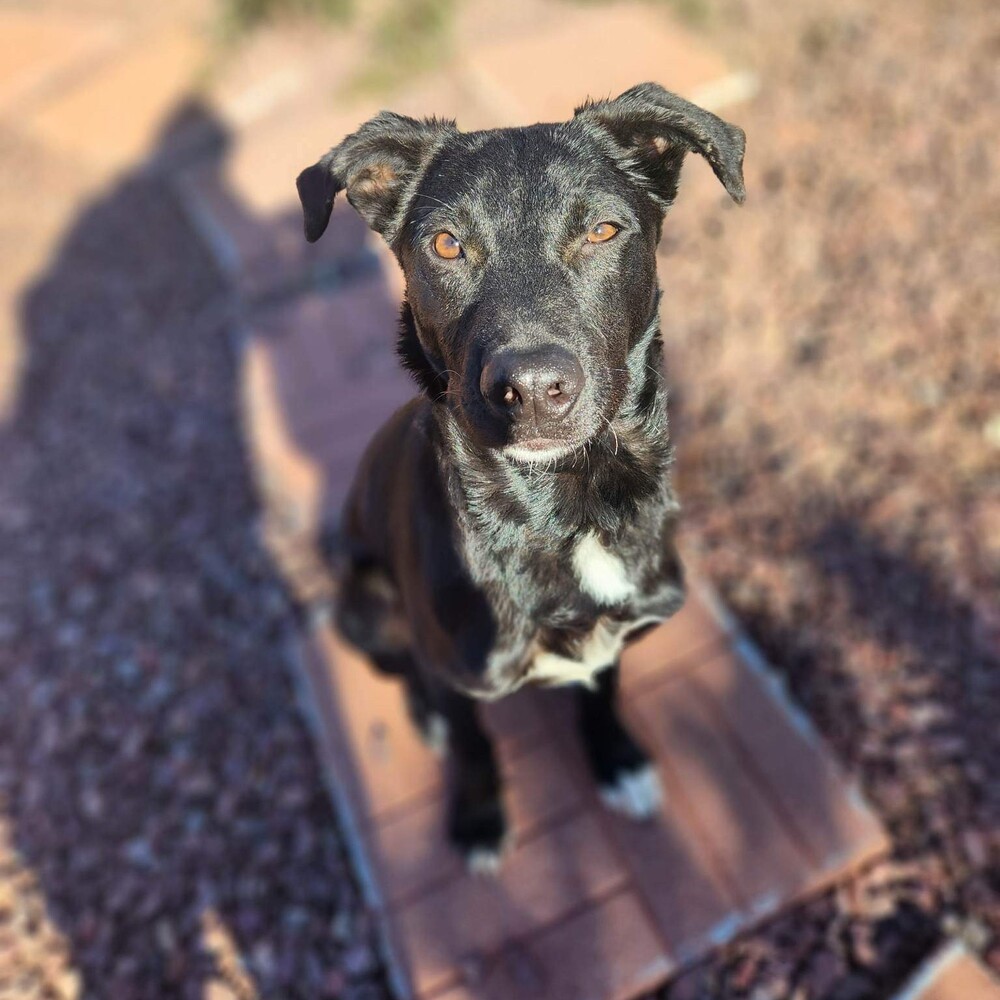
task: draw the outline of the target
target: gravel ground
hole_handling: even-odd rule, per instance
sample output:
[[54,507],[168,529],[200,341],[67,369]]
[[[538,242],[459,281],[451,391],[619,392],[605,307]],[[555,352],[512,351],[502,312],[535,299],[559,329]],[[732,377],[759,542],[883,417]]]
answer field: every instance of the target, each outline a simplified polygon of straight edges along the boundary
[[22,301],[28,363],[13,422],[1,430],[0,575],[0,998],[163,998],[336,997],[371,1000],[385,995],[369,922],[351,877],[306,733],[296,712],[285,659],[291,609],[258,539],[256,509],[238,427],[237,374],[226,336],[233,305],[164,188],[152,178],[126,178],[77,219],[53,261]]
[[666,232],[663,265],[681,495],[707,572],[864,786],[894,837],[895,857],[853,884],[729,949],[723,959],[666,993],[673,1000],[691,996],[854,1000],[887,996],[944,929],[963,932],[1000,973],[1000,575],[1000,303],[997,289],[1000,186],[996,140],[1000,8],[980,2],[742,2],[717,6],[708,30],[764,73],[761,97],[734,116],[749,132],[746,207],[679,207]]

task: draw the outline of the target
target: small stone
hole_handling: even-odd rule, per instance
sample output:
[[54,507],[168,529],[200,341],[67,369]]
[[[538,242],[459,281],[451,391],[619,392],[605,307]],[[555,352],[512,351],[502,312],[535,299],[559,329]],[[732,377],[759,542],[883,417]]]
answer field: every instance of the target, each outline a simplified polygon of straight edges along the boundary
[[323,995],[331,1000],[341,997],[346,987],[346,979],[342,971],[338,969],[332,969],[325,975],[323,986],[324,991]]
[[54,984],[62,1000],[78,1000],[82,992],[82,978],[78,972],[70,967],[61,971],[57,976]]
[[259,976],[265,979],[273,978],[276,966],[273,946],[264,941],[259,943],[254,947],[250,957],[250,965]]
[[971,865],[978,869],[985,868],[989,860],[989,848],[986,838],[980,830],[970,829],[963,832],[962,837],[962,842]]
[[365,943],[361,943],[348,948],[343,957],[343,967],[347,975],[353,979],[359,979],[370,975],[377,966],[377,961],[370,947]]
[[804,974],[806,986],[804,995],[809,998],[823,998],[829,996],[833,991],[835,985],[845,973],[843,960],[830,950],[824,949],[817,952],[810,961]]
[[239,1000],[238,994],[224,981],[216,978],[214,978],[205,983],[203,995],[204,1000]]
[[348,941],[351,935],[353,922],[349,911],[345,909],[339,911],[330,922],[330,933],[334,940],[340,943]]
[[983,437],[992,447],[1000,449],[1000,412],[991,415],[983,426]]
[[849,933],[849,940],[855,962],[866,967],[871,967],[875,965],[878,959],[878,952],[874,940],[874,926],[868,922],[858,921],[851,926]]
[[282,912],[282,923],[285,928],[294,931],[299,931],[308,926],[311,918],[309,912],[305,909],[301,907],[291,907]]
[[83,790],[80,795],[80,809],[82,814],[87,818],[93,820],[99,820],[102,816],[104,811],[103,804],[103,798],[99,790],[93,787],[88,787]]
[[148,841],[142,838],[135,838],[127,843],[124,848],[124,856],[131,863],[137,867],[144,868],[155,868],[156,860],[152,848]]
[[985,951],[990,945],[993,939],[993,934],[988,925],[981,921],[971,917],[964,924],[961,931],[962,938],[966,944],[973,952],[978,953]]
[[869,1000],[878,995],[873,982],[868,978],[856,973],[852,973],[838,983],[827,997],[822,998],[822,1000]]

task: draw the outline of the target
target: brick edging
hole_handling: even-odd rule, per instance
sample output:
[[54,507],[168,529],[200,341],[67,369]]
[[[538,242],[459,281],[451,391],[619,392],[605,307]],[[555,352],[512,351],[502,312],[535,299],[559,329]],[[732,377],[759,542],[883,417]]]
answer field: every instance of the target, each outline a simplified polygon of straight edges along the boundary
[[341,838],[345,846],[365,903],[376,916],[377,945],[391,992],[397,1000],[414,1000],[409,980],[392,939],[386,912],[386,905],[379,888],[371,858],[342,781],[329,765],[331,755],[324,752],[323,722],[317,707],[320,698],[303,653],[303,644],[318,625],[317,616],[309,616],[306,635],[293,628],[285,635],[286,660],[290,669],[298,707],[305,721],[313,743],[314,752],[337,822]]

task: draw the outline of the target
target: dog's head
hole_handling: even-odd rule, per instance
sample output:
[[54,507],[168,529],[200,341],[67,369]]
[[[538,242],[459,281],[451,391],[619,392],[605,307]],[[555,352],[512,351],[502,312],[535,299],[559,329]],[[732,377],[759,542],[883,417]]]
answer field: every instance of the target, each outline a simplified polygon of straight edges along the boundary
[[629,356],[653,325],[658,295],[654,260],[663,217],[675,197],[683,158],[689,150],[704,156],[734,201],[744,200],[742,165],[745,141],[742,130],[653,84],[642,84],[611,100],[587,103],[567,122],[462,134],[451,121],[411,119],[383,111],[300,175],[297,184],[304,211],[306,238],[315,242],[326,229],[336,194],[344,188],[350,202],[393,249],[405,273],[409,309],[403,344],[404,359],[433,398],[452,408],[472,440],[521,461],[547,459],[572,452],[605,426],[623,404],[630,381]]

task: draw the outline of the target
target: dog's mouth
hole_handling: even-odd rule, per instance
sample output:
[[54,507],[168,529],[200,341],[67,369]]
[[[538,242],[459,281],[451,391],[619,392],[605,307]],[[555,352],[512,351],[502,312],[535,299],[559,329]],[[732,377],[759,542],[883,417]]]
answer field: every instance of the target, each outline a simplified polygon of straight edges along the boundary
[[536,437],[510,444],[504,447],[502,451],[505,456],[521,464],[535,464],[549,462],[569,456],[580,447],[582,442],[571,442],[552,438]]

